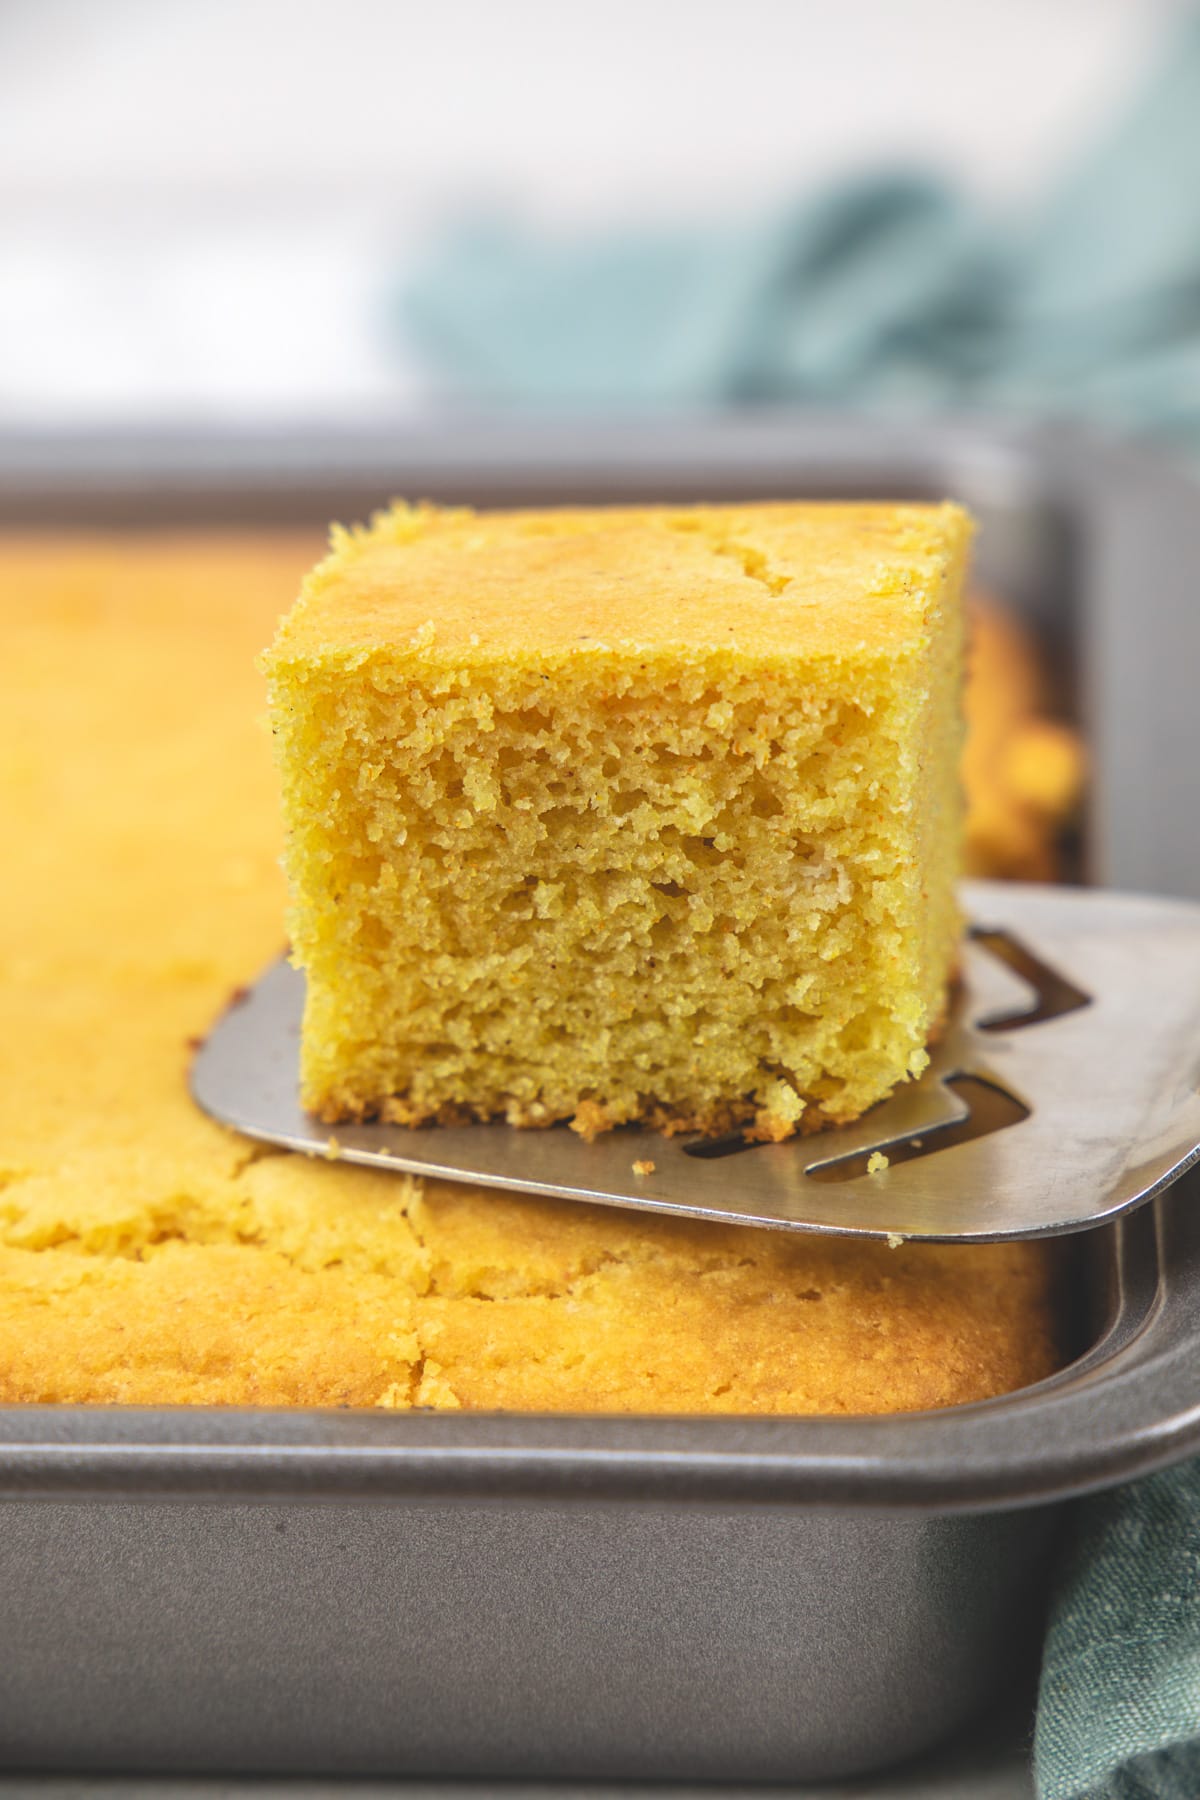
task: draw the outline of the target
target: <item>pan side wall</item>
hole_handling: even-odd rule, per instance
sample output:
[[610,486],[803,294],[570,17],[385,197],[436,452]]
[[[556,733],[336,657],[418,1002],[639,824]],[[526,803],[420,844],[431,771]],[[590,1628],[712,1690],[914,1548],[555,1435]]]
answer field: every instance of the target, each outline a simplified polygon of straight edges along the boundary
[[803,1779],[857,1771],[903,1757],[941,1736],[991,1698],[1023,1656],[1041,1611],[1052,1511],[926,1518],[760,1508],[473,1504],[362,1507],[9,1501],[0,1510],[0,1580],[8,1655],[0,1661],[0,1764],[6,1768],[376,1773],[577,1779]]

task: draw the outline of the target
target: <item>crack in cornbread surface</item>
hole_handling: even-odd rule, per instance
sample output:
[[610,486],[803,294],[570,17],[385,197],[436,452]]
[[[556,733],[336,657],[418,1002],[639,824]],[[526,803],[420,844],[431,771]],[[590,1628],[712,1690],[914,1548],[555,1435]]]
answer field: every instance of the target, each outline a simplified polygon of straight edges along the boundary
[[572,1410],[844,1412],[943,1406],[1020,1386],[1051,1372],[1057,1358],[1048,1251],[1041,1245],[895,1249],[654,1220],[392,1176],[260,1150],[204,1118],[186,1095],[187,1043],[279,948],[282,909],[276,791],[252,659],[312,549],[282,542],[115,539],[1,544],[0,823],[14,854],[0,904],[0,1401],[511,1407]]
[[856,1117],[926,1063],[925,1047],[941,1015],[957,937],[962,576],[970,525],[956,506],[772,505],[489,515],[398,506],[364,531],[336,534],[334,554],[310,575],[267,660],[284,793],[293,946],[309,980],[301,1060],[306,1105],[330,1122],[376,1114],[405,1123],[501,1115],[522,1126],[567,1119],[586,1133],[635,1119],[712,1131],[743,1124],[769,1139]]

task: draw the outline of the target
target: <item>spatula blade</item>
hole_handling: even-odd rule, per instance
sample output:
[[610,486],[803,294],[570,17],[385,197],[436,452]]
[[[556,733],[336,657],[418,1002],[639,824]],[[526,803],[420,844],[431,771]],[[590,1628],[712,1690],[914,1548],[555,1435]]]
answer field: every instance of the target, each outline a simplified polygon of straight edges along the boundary
[[[588,1143],[566,1128],[521,1130],[501,1124],[412,1129],[377,1123],[326,1127],[303,1112],[296,1089],[304,977],[282,960],[232,1004],[194,1057],[191,1092],[205,1112],[250,1137],[294,1150],[390,1170],[582,1201],[772,1228],[919,1240],[997,1240],[1073,1232],[1102,1222],[1151,1198],[1200,1157],[1200,906],[1184,901],[1016,884],[971,883],[963,894],[977,932],[966,942],[964,980],[947,1031],[924,1075],[849,1126],[768,1146],[665,1136],[642,1127],[612,1131]],[[1026,1025],[1019,1016],[1047,997],[1053,1015]],[[888,1163],[866,1173],[864,1160],[877,1151]]]

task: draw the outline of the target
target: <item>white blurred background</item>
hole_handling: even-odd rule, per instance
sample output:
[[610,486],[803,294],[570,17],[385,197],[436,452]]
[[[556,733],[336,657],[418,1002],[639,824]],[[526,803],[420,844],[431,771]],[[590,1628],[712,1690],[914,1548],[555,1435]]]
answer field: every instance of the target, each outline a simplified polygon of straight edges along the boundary
[[996,207],[1016,206],[1071,155],[1138,80],[1182,0],[274,0],[0,0],[0,426],[342,422],[409,414],[432,403],[426,378],[395,320],[394,292],[440,221],[473,206],[501,207],[560,229],[639,219],[730,216],[802,192],[834,173],[901,161],[942,169]]

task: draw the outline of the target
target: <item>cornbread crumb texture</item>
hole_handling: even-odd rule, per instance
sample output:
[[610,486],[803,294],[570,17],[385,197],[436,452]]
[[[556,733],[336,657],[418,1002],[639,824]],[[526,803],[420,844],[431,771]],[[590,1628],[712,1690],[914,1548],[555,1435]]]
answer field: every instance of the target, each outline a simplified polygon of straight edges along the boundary
[[186,1096],[188,1049],[240,983],[278,951],[282,904],[275,786],[252,659],[310,553],[293,542],[137,540],[1,543],[0,825],[22,849],[21,878],[0,885],[0,1401],[352,1405],[642,1410],[865,1411],[952,1404],[1037,1380],[1056,1364],[1049,1260],[1041,1246],[886,1249],[655,1220],[475,1191],[264,1151],[210,1123]]
[[892,1254],[886,1247],[641,1217],[631,1224],[620,1213],[519,1198],[489,1210],[469,1190],[444,1188],[414,1197],[411,1215],[430,1259],[431,1292],[423,1303],[421,1332],[428,1363],[461,1405],[536,1409],[840,1413],[902,1410],[947,1404],[950,1395],[980,1395],[1036,1378],[1056,1363],[1044,1255],[1020,1244],[979,1250],[922,1246]]
[[714,1131],[741,1125],[768,1139],[855,1117],[920,1068],[943,1006],[958,933],[961,583],[970,525],[956,506],[775,505],[494,515],[398,506],[368,530],[339,536],[334,555],[314,571],[267,660],[283,784],[293,943],[309,980],[302,1060],[305,1103],[328,1121],[379,1114],[405,1123],[501,1115],[522,1126],[567,1119],[585,1135],[632,1120]]

